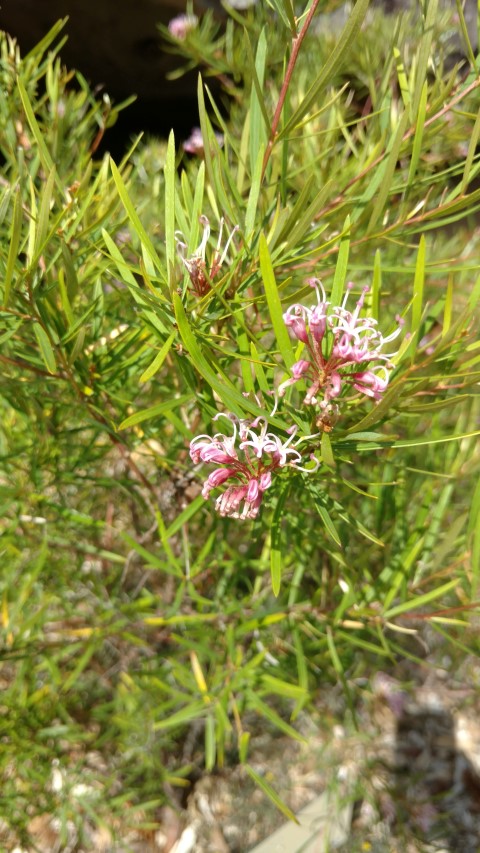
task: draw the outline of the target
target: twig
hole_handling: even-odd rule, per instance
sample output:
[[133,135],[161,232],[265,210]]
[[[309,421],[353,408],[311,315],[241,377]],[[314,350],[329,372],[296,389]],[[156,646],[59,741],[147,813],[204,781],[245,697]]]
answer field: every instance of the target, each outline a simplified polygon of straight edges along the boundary
[[262,181],[272,151],[284,103],[288,89],[301,46],[309,27],[318,6],[319,0],[313,0],[312,5],[300,32],[292,39],[292,49],[285,76],[281,89],[270,132],[270,135],[264,157],[262,168]]

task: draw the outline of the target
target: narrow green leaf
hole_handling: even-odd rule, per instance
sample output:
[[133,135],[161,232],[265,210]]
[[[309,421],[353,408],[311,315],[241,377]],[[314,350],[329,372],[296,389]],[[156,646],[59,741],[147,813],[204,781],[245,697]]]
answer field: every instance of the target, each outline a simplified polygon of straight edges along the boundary
[[480,578],[480,478],[477,482],[471,504],[470,514],[468,523],[467,534],[471,548],[472,593],[472,599],[478,595],[478,589]]
[[263,776],[260,776],[249,764],[245,763],[243,765],[246,771],[255,784],[260,788],[277,808],[291,821],[298,824],[298,820],[293,813],[281,799],[274,789],[270,785]]
[[216,741],[215,734],[216,720],[210,713],[205,720],[205,768],[207,772],[211,772],[215,766],[216,758]]
[[247,700],[249,707],[254,709],[262,716],[278,729],[290,737],[303,743],[306,742],[304,737],[291,726],[271,707],[264,702],[257,693],[254,693],[253,690],[247,690]]
[[35,322],[33,328],[36,339],[39,346],[42,357],[48,371],[52,374],[56,374],[57,367],[54,353],[49,337],[44,329],[39,323]]
[[350,689],[347,681],[345,677],[344,669],[336,647],[331,627],[328,624],[326,631],[327,644],[335,671],[336,671],[339,678],[342,683],[346,699],[354,720],[355,720],[355,708],[353,703]]
[[202,160],[196,177],[194,198],[191,213],[191,227],[188,246],[192,254],[198,246],[199,226],[199,219],[203,212],[205,173],[205,165]]
[[45,184],[41,198],[36,231],[34,249],[34,256],[41,251],[48,232],[48,228],[50,220],[50,212],[53,190],[56,174],[55,166],[54,165]]
[[176,336],[174,331],[165,342],[155,357],[153,361],[149,366],[142,374],[139,379],[139,383],[145,383],[160,369],[165,359]]
[[[264,67],[262,73],[262,85],[260,82],[258,75],[254,56],[247,29],[245,29],[244,34],[246,50],[248,54],[250,63],[253,84],[256,96],[256,103],[260,108],[264,124],[267,129],[270,127],[270,121],[264,99],[263,81],[264,77]],[[249,140],[251,140],[251,134],[252,112],[250,109],[245,121],[248,128]],[[254,160],[250,157],[251,168],[253,168]],[[253,91],[252,89],[251,103],[253,103]],[[265,141],[265,136],[260,137]]]
[[15,190],[14,203],[14,208],[12,222],[12,230],[6,267],[4,282],[4,293],[3,304],[5,308],[8,304],[15,265],[18,256],[18,252],[21,236],[22,214],[22,197],[20,187]]
[[90,642],[84,652],[81,656],[74,669],[66,679],[61,686],[61,692],[64,693],[68,692],[75,684],[81,674],[87,666],[97,648],[95,642]]
[[65,273],[65,280],[69,302],[72,303],[78,293],[79,285],[76,271],[71,252],[65,241],[62,241],[62,255]]
[[271,8],[276,11],[280,19],[284,24],[287,29],[291,29],[292,34],[294,37],[296,34],[296,26],[294,20],[294,27],[292,30],[291,28],[292,26],[289,19],[289,9],[288,11],[289,0],[265,0]]
[[427,446],[446,443],[454,441],[459,441],[470,438],[473,438],[480,435],[480,430],[476,430],[468,433],[461,433],[444,436],[440,438],[429,438],[421,440],[420,439],[404,440],[394,441],[391,446],[395,448],[419,446]]
[[347,633],[336,628],[336,635],[340,638],[352,645],[379,656],[382,657],[387,657],[391,656],[390,651],[378,645],[361,638],[351,633]]
[[[46,52],[57,38],[61,31],[66,25],[68,21],[68,17],[64,17],[63,19],[59,19],[46,34],[27,54],[23,56],[23,63],[25,66],[34,58],[38,58],[43,57]],[[55,53],[62,47],[58,43],[55,47]],[[64,44],[66,37],[60,41]]]
[[123,420],[118,427],[118,431],[128,428],[149,419],[157,417],[170,410],[182,405],[191,399],[191,394],[185,394],[176,398],[172,398],[164,402],[160,403],[136,413]]
[[413,599],[398,605],[386,611],[383,615],[385,620],[390,620],[394,617],[426,605],[449,592],[459,583],[460,578],[456,578],[436,588],[421,596],[417,596]]
[[420,239],[417,256],[413,288],[411,335],[415,337],[415,341],[412,345],[412,363],[415,357],[415,348],[418,342],[422,317],[423,297],[425,278],[426,242],[423,234]]
[[211,186],[215,188],[215,175],[213,169],[212,154],[210,142],[209,127],[209,123],[205,105],[202,76],[198,74],[197,95],[200,125],[204,144],[204,159],[207,178]]
[[153,724],[153,731],[161,731],[180,726],[184,726],[185,724],[204,717],[206,707],[204,699],[193,702],[162,720]]
[[141,222],[130,197],[122,177],[117,167],[111,158],[110,165],[112,173],[120,198],[134,230],[158,272],[165,278],[165,267],[157,253]]
[[391,407],[399,402],[401,389],[398,387],[398,383],[392,383],[376,406],[372,409],[359,421],[353,426],[348,429],[346,433],[351,433],[362,432],[369,429],[376,424],[378,424]]
[[[478,59],[475,55],[475,52],[471,42],[468,26],[465,17],[464,10],[465,4],[460,1],[462,0],[456,0],[456,5],[458,17],[460,23],[460,27],[469,61],[472,67],[478,72]],[[478,39],[478,30],[479,22],[477,16],[477,25],[474,38]]]
[[138,287],[137,282],[127,263],[121,253],[118,247],[114,242],[106,230],[102,228],[102,235],[108,250],[117,267],[119,273],[122,278],[122,280],[136,288]]
[[260,267],[268,306],[273,328],[281,355],[286,367],[292,366],[295,361],[295,355],[287,329],[283,319],[282,307],[275,278],[274,272],[265,236],[261,232],[259,245]]
[[[54,164],[45,142],[43,134],[39,126],[37,121],[25,87],[20,77],[17,77],[17,84],[20,96],[27,120],[36,143],[38,147],[40,158],[44,170],[49,176],[54,169]],[[55,170],[55,183],[64,198],[65,192],[57,172]]]
[[250,733],[245,731],[240,735],[238,746],[240,764],[245,764],[247,759],[249,742],[250,742]]
[[283,697],[295,699],[296,700],[305,698],[306,692],[304,688],[292,683],[283,680],[267,674],[263,674],[261,678],[262,684],[268,691]]
[[70,329],[74,322],[74,318],[68,296],[67,287],[65,281],[65,275],[64,271],[61,267],[58,271],[58,283],[62,307],[67,323],[68,328]]
[[264,153],[264,146],[260,145],[257,155],[257,159],[255,164],[245,216],[245,242],[247,246],[250,246],[256,237],[256,232],[254,228],[261,182],[263,157]]
[[422,150],[422,146],[425,122],[428,93],[428,82],[425,80],[421,91],[414,139],[412,147],[412,152],[411,156],[407,181],[407,193],[412,184],[415,177]]
[[442,337],[444,337],[450,329],[452,317],[453,297],[454,286],[453,275],[449,274],[446,293],[442,332]]
[[249,340],[247,334],[243,331],[237,333],[237,342],[240,356],[241,356],[240,366],[241,368],[243,385],[247,394],[254,393],[255,389],[255,385],[252,375],[249,345]]
[[393,178],[404,136],[409,120],[409,113],[405,110],[397,126],[395,133],[387,150],[386,157],[377,168],[375,184],[379,183],[375,202],[368,226],[368,232],[371,232],[382,214],[388,197],[392,190],[392,184]]
[[258,386],[263,393],[268,394],[270,393],[271,388],[259,357],[258,351],[253,341],[250,341],[250,350],[254,372],[257,380]]
[[461,195],[465,193],[470,182],[473,176],[470,174],[472,166],[477,149],[478,142],[480,135],[480,109],[479,109],[469,141],[469,145],[460,188]]
[[[173,129],[169,136],[164,169],[165,179],[165,229],[166,251],[168,278],[170,279],[170,274],[173,269],[175,262],[175,180],[176,176],[175,167],[175,142]],[[170,281],[170,286],[173,287],[174,283]]]
[[375,253],[373,272],[373,277],[371,297],[371,311],[372,317],[378,321],[379,317],[380,295],[382,283],[381,258],[381,254],[378,248]]
[[13,186],[9,185],[5,190],[3,194],[2,199],[0,203],[0,226],[2,226],[4,221],[11,202],[11,198],[14,192]]
[[[134,551],[142,557],[146,568],[158,570],[182,579],[182,581],[184,576],[180,564],[167,553],[167,560],[149,551],[132,537],[124,531],[119,531],[120,538]],[[150,619],[151,624],[158,624],[153,622]],[[144,619],[148,623],[150,620]]]
[[393,46],[393,51],[396,67],[399,86],[404,106],[404,107],[408,107],[410,100],[410,93],[407,75],[405,72],[405,68],[401,54],[397,47]]
[[323,432],[321,440],[321,454],[323,463],[333,470],[336,466],[336,465],[333,453],[332,444],[329,436],[327,432]]
[[330,299],[332,305],[336,306],[340,305],[347,275],[348,264],[350,243],[350,231],[351,227],[349,215],[345,221],[340,240],[339,250]]
[[[267,42],[265,26],[261,31],[258,40],[254,68],[256,79],[251,90],[250,117],[250,135],[249,154],[251,175],[254,175],[258,167],[257,163],[259,149],[265,147],[267,135],[268,119],[265,123],[266,112],[263,100],[263,96],[267,48]],[[246,233],[249,233],[246,228]]]
[[414,120],[417,115],[424,85],[426,80],[428,65],[431,55],[431,46],[438,15],[438,0],[428,0],[424,26],[424,32],[420,41],[417,57],[415,83],[412,100],[412,119]]
[[188,520],[194,516],[201,507],[205,505],[205,500],[201,494],[192,501],[186,507],[177,517],[165,531],[165,538],[169,539],[177,533]]
[[289,489],[288,485],[283,491],[279,498],[273,514],[271,526],[271,538],[270,559],[271,577],[273,594],[278,597],[280,591],[282,568],[282,550],[281,546],[283,510]]
[[341,549],[342,545],[340,537],[337,531],[329,513],[325,506],[320,503],[316,501],[315,505],[328,533],[337,546]]
[[476,280],[468,299],[468,308],[469,312],[475,311],[480,303],[480,276]]

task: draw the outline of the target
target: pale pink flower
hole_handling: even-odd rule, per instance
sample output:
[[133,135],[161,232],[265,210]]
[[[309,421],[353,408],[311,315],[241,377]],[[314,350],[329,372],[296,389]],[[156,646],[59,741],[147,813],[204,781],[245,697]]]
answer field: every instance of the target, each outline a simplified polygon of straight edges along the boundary
[[[205,148],[203,136],[201,129],[198,127],[194,127],[191,132],[190,137],[182,143],[183,149],[188,153],[203,157]],[[224,144],[224,135],[215,131],[215,138],[220,148],[222,148]]]
[[168,25],[168,30],[173,37],[181,41],[185,40],[188,34],[198,26],[198,17],[194,14],[180,14],[171,19]]
[[229,481],[233,481],[216,500],[215,508],[220,515],[243,519],[257,517],[264,493],[271,486],[273,471],[287,466],[309,473],[316,471],[319,464],[316,459],[314,467],[307,469],[301,466],[302,457],[297,448],[298,440],[294,443],[296,427],[291,430],[288,438],[284,441],[273,432],[269,432],[267,419],[259,416],[253,420],[240,419],[232,414],[219,413],[214,419],[225,418],[231,423],[232,434],[217,433],[213,436],[199,435],[190,442],[190,456],[195,465],[200,462],[213,463],[220,466],[207,477],[201,493],[206,499],[212,490]]
[[327,412],[336,418],[339,406],[334,402],[349,388],[379,401],[387,388],[392,367],[390,360],[395,353],[384,353],[382,348],[400,335],[403,321],[397,317],[397,327],[389,336],[383,336],[377,327],[377,320],[360,315],[369,287],[365,287],[352,313],[345,307],[353,284],[349,284],[341,305],[332,307],[328,301],[321,282],[310,278],[309,283],[317,292],[317,304],[312,308],[299,304],[291,305],[284,314],[284,322],[296,338],[305,345],[306,357],[299,360],[291,368],[291,377],[280,385],[278,392],[281,397],[287,388],[303,378],[310,383],[304,399],[304,404],[317,405],[322,409],[322,424]]
[[202,215],[199,220],[203,228],[203,235],[199,246],[189,258],[184,258],[187,247],[181,232],[176,232],[177,250],[185,267],[188,271],[194,292],[199,296],[204,296],[211,290],[211,284],[221,269],[228,256],[228,251],[239,225],[236,225],[231,231],[222,250],[221,249],[224,221],[221,217],[217,245],[207,265],[206,252],[211,231],[209,221],[206,216]]

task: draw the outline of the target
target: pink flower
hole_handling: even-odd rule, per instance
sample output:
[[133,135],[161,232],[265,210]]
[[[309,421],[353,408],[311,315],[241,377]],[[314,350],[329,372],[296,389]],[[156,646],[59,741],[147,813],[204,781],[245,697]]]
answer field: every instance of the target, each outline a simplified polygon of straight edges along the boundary
[[217,433],[211,437],[207,435],[199,435],[190,442],[190,457],[195,464],[200,462],[213,463],[220,466],[207,477],[202,490],[203,498],[208,498],[210,491],[221,486],[229,480],[235,481],[216,499],[215,508],[220,515],[243,519],[247,518],[254,519],[258,514],[264,492],[271,486],[273,471],[288,466],[310,473],[317,470],[318,466],[307,469],[300,466],[303,457],[293,444],[296,432],[296,427],[291,430],[288,438],[284,442],[274,433],[268,431],[268,423],[265,417],[258,417],[253,420],[240,419],[231,414],[220,413],[213,419],[226,418],[232,426],[232,435]]
[[278,395],[282,397],[287,388],[303,378],[310,382],[304,400],[304,404],[317,405],[323,410],[318,425],[326,423],[324,414],[328,411],[337,416],[338,406],[333,411],[331,401],[339,398],[348,387],[378,401],[387,388],[392,367],[390,360],[395,353],[385,354],[383,348],[400,334],[403,322],[397,317],[397,326],[391,334],[384,337],[378,329],[376,319],[360,316],[369,287],[365,287],[352,312],[347,309],[346,304],[353,285],[349,284],[341,305],[332,307],[328,301],[321,282],[310,278],[309,283],[317,292],[317,305],[312,308],[297,304],[289,307],[284,315],[284,322],[298,340],[305,345],[307,358],[300,359],[291,368],[291,377],[279,385]]
[[198,26],[198,19],[196,15],[192,14],[180,14],[169,21],[168,30],[173,37],[181,41],[185,40],[188,34]]
[[207,294],[211,289],[211,283],[218,274],[227,258],[229,247],[238,228],[238,224],[233,228],[226,241],[222,252],[221,248],[224,220],[220,219],[219,235],[216,247],[212,254],[209,264],[207,266],[206,253],[207,247],[211,232],[209,220],[206,216],[202,215],[199,220],[203,228],[202,240],[197,248],[189,258],[185,258],[184,253],[188,249],[181,232],[176,232],[177,250],[183,263],[189,274],[190,280],[195,294],[201,297]]
[[[204,156],[204,150],[205,146],[202,132],[199,127],[194,127],[191,132],[190,137],[182,143],[184,150],[188,153],[202,157]],[[215,138],[220,148],[222,148],[224,144],[224,135],[215,131]]]

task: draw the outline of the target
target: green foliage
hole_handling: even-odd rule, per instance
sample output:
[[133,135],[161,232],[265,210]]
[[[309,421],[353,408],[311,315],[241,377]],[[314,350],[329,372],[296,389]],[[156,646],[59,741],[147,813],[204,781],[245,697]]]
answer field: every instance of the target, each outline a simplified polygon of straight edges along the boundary
[[[1,101],[0,267],[1,465],[2,714],[8,720],[0,763],[4,821],[24,844],[33,814],[56,813],[82,837],[86,824],[136,819],[152,826],[171,786],[184,786],[195,767],[217,768],[237,759],[286,815],[290,810],[248,763],[249,734],[259,725],[297,737],[295,718],[314,706],[318,689],[340,682],[352,713],[358,700],[354,684],[411,651],[411,632],[425,624],[476,654],[479,646],[468,618],[477,607],[479,565],[478,343],[474,332],[480,294],[478,263],[478,74],[474,64],[451,68],[444,32],[448,17],[434,3],[393,23],[359,0],[341,33],[333,33],[324,14],[295,16],[290,1],[232,11],[221,33],[210,15],[181,43],[169,37],[190,67],[217,78],[224,90],[218,97],[199,79],[199,118],[204,144],[203,158],[185,155],[176,142],[136,141],[121,163],[91,157],[119,109],[96,100],[81,77],[65,71],[58,60],[60,24],[24,60],[8,37],[2,37],[0,74],[7,97]],[[355,395],[343,399],[337,423],[321,423],[312,406],[302,405],[306,384],[290,387],[275,413],[268,394],[288,378],[303,349],[288,333],[282,315],[293,302],[311,302],[307,277],[321,278],[332,304],[340,304],[348,280],[371,287],[365,308],[387,335],[398,312],[406,320],[388,389],[378,402]],[[284,442],[293,423],[311,474],[286,467],[276,475],[255,521],[224,518],[199,494],[204,473],[187,456],[192,437],[217,431],[212,419],[220,410],[249,420],[263,416]],[[214,234],[206,241],[200,294],[188,268],[201,239],[206,216]],[[223,219],[232,239],[221,267],[216,246]],[[63,785],[52,785],[54,766],[63,774]],[[87,787],[81,796],[74,789],[79,777]],[[185,243],[184,264],[176,243]],[[221,103],[228,94],[229,119]],[[223,148],[213,130],[224,133]]]

